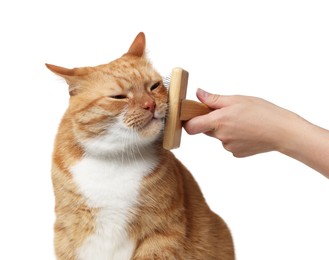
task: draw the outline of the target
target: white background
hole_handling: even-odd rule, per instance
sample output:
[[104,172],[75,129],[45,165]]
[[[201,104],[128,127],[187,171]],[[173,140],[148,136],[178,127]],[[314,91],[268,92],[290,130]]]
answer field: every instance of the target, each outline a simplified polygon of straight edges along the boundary
[[[43,66],[45,62],[68,67],[91,66],[109,62],[126,52],[137,32],[145,31],[149,55],[158,71],[164,75],[170,73],[172,67],[181,66],[190,72],[188,98],[195,99],[195,88],[201,87],[211,92],[223,94],[242,94],[262,97],[299,114],[310,121],[325,128],[329,128],[328,110],[329,62],[329,1],[310,0],[242,1],[111,1],[48,1],[2,1],[0,5],[0,71],[1,75],[0,110],[1,116],[0,213],[0,259],[23,259],[44,260],[53,259],[52,231],[54,202],[50,177],[50,161],[54,136],[59,122],[68,102],[67,86]],[[237,159],[223,149],[219,141],[203,135],[191,136],[183,134],[181,147],[173,152],[192,172],[199,183],[210,206],[226,220],[233,232],[238,260],[329,260],[329,180],[301,163],[274,152],[243,159]]]

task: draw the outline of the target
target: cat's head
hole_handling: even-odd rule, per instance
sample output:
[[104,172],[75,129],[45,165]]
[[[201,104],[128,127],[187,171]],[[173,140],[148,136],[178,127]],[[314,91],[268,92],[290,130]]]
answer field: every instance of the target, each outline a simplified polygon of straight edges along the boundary
[[161,138],[167,109],[168,94],[160,75],[152,66],[145,54],[145,37],[144,33],[139,33],[126,53],[121,57],[107,64],[91,67],[85,67],[70,69],[46,64],[49,69],[66,80],[69,86],[70,102],[69,108],[66,114],[66,120],[71,120],[73,130],[76,140],[82,144],[87,151],[103,153],[110,152],[120,152],[126,149],[133,149],[148,145]]

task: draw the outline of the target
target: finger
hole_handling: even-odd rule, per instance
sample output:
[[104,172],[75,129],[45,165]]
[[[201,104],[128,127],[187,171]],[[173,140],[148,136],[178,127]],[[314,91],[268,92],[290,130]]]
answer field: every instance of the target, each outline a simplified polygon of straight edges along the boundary
[[212,115],[211,114],[212,112],[206,115],[200,116],[195,117],[188,121],[183,124],[183,126],[187,133],[193,135],[195,134],[209,132],[214,130],[215,126],[215,122]]
[[218,95],[209,93],[199,88],[196,93],[197,96],[200,101],[208,106],[213,109],[217,109],[222,108],[228,105],[229,105],[230,97],[231,96]]

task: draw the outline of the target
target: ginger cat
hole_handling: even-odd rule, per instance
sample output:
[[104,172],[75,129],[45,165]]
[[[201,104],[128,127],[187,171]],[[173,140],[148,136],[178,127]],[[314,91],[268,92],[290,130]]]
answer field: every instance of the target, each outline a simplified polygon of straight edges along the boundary
[[209,209],[197,184],[190,173],[174,156],[171,152],[162,148],[162,137],[167,107],[167,89],[163,84],[162,79],[145,56],[145,37],[143,33],[139,33],[126,54],[118,59],[103,65],[70,69],[46,64],[51,71],[65,79],[69,86],[70,100],[69,106],[60,124],[54,146],[52,170],[52,178],[55,196],[55,251],[58,260],[144,260],[159,259],[234,260],[233,244],[230,232],[223,220]]

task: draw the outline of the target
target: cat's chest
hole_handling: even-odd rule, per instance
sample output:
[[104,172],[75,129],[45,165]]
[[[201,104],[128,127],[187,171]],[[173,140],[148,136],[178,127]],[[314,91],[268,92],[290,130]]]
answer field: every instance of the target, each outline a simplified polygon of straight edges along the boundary
[[74,181],[85,200],[87,205],[92,208],[97,208],[97,214],[94,219],[95,231],[91,236],[87,238],[82,246],[78,251],[79,259],[85,260],[98,259],[130,259],[132,253],[135,247],[134,241],[131,241],[127,232],[128,224],[131,218],[131,214],[138,203],[139,192],[143,177],[150,173],[156,162],[155,160],[137,160],[124,163],[101,160],[90,158],[82,158],[71,170]]
[[143,177],[149,174],[155,163],[154,161],[146,161],[140,160],[123,163],[119,162],[113,162],[105,160],[101,160],[92,158],[82,158],[71,170],[74,180],[78,187],[79,191],[85,198],[88,206],[95,208],[125,208],[134,203],[138,194],[139,188]]

